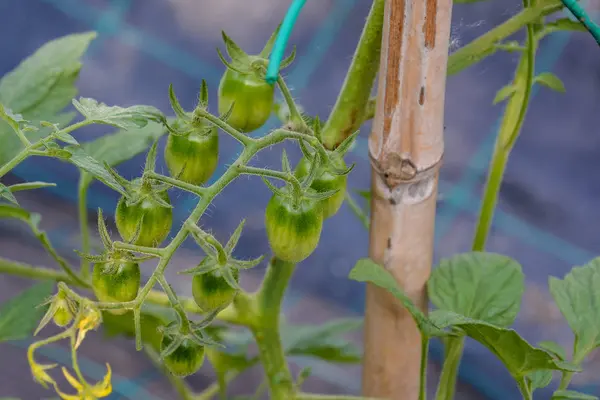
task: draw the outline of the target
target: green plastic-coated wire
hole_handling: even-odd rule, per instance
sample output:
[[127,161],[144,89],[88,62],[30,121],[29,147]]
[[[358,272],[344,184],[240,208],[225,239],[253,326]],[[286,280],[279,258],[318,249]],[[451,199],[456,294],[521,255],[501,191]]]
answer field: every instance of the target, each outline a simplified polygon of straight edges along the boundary
[[600,27],[592,21],[587,13],[577,2],[577,0],[561,0],[563,4],[591,34],[600,46]]
[[274,84],[278,78],[280,66],[290,34],[303,7],[307,0],[294,0],[290,6],[283,21],[270,56],[269,62],[266,74],[266,81],[270,84]]

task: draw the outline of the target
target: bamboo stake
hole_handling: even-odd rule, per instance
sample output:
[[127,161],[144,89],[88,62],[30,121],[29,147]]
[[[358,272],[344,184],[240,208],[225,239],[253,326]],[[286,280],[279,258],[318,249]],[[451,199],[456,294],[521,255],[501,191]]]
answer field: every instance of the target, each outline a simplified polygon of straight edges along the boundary
[[[370,245],[370,257],[390,271],[409,297],[423,310],[427,309],[426,283],[429,278],[433,254],[434,228],[438,173],[443,153],[443,124],[445,87],[452,0],[388,0],[386,4],[376,114],[369,142],[369,151],[372,167],[372,187]],[[409,313],[390,294],[370,284],[367,288],[365,327],[365,354],[363,374],[363,393],[368,396],[382,397],[392,400],[418,400],[420,386],[421,336]]]

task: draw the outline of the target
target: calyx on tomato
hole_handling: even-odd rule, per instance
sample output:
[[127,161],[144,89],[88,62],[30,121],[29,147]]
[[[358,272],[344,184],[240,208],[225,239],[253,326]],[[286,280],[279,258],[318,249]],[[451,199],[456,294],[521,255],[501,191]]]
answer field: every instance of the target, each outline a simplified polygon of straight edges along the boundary
[[171,322],[168,326],[159,328],[163,335],[160,348],[160,356],[168,370],[174,375],[182,377],[190,375],[198,371],[202,365],[204,360],[205,346],[223,346],[214,341],[205,333],[205,329],[210,325],[221,309],[218,309],[206,315],[204,319],[197,323],[193,323],[188,320],[182,322],[181,317],[178,313],[178,321]]
[[52,320],[57,327],[66,327],[72,320],[77,311],[77,304],[59,287],[58,292],[47,300],[43,305],[49,304],[48,309],[39,324],[34,333],[34,336]]
[[[333,191],[337,191],[333,195],[321,201],[324,218],[328,218],[336,214],[342,205],[345,198],[347,183],[347,177],[355,165],[347,167],[344,161],[344,155],[351,147],[358,133],[358,131],[344,141],[334,151],[325,150],[325,154],[319,154],[318,152],[309,150],[304,143],[300,140],[300,146],[304,156],[300,161],[295,170],[295,175],[299,180],[307,179],[311,173],[311,166],[315,163],[314,177],[310,183],[310,187],[319,193]],[[316,136],[320,138],[320,122],[316,117],[313,127]]]
[[[99,255],[84,254],[78,252],[81,257],[89,261],[94,263],[92,278],[92,288],[98,300],[105,302],[129,302],[136,299],[140,285],[141,276],[139,267],[139,263],[148,259],[148,256],[137,257],[128,251],[116,249],[108,233],[101,208],[98,212],[98,229],[100,237],[104,247],[104,251]],[[107,311],[117,315],[127,313],[127,309],[111,309]]]
[[267,235],[270,246],[275,256],[285,261],[297,263],[308,257],[316,248],[320,239],[323,221],[322,201],[336,194],[339,190],[333,190],[318,192],[310,187],[319,167],[319,157],[313,157],[308,174],[301,181],[292,173],[288,158],[284,150],[282,157],[283,172],[288,176],[286,187],[276,188],[267,179],[262,178],[273,193],[265,211],[265,222]]
[[245,220],[242,220],[229,239],[224,247],[211,234],[204,231],[196,225],[192,224],[186,225],[193,238],[206,254],[202,261],[195,267],[181,272],[193,275],[192,287],[194,299],[199,308],[205,312],[211,312],[219,308],[223,308],[230,304],[241,289],[239,285],[239,270],[252,268],[257,265],[263,260],[264,255],[252,260],[238,260],[232,254],[241,236]]
[[107,169],[111,174],[126,190],[126,194],[119,199],[115,213],[115,220],[118,231],[124,241],[145,247],[156,247],[162,243],[169,233],[172,225],[172,206],[167,191],[169,186],[165,184],[156,184],[152,177],[155,169],[157,146],[155,141],[148,152],[142,177],[129,182],[123,178],[113,169],[106,164]]
[[202,185],[212,176],[218,165],[219,149],[218,127],[207,121],[203,116],[208,106],[208,90],[206,82],[202,80],[198,104],[193,112],[186,112],[180,104],[171,84],[169,88],[169,94],[171,105],[177,117],[172,126],[167,124],[170,133],[166,144],[164,156],[169,171],[172,176],[185,182],[196,185]]
[[[268,59],[278,32],[279,27],[269,39],[261,52],[257,55],[250,55],[245,52],[229,37],[223,31],[222,34],[226,49],[231,61],[227,61],[221,51],[217,49],[220,58],[227,68],[221,79],[219,87],[219,113],[227,115],[227,123],[234,128],[242,132],[251,132],[263,126],[270,116],[273,109],[274,99],[274,86],[265,81],[265,72],[269,61]],[[295,57],[295,47],[292,54],[282,62],[282,68],[289,66]]]

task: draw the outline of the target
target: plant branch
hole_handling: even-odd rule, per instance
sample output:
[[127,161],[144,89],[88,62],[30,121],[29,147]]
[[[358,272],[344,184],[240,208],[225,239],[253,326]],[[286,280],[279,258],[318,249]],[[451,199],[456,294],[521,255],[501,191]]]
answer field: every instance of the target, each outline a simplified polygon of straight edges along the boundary
[[[88,190],[88,186],[85,182],[85,177],[87,173],[83,172],[80,175],[78,187],[78,215],[80,228],[81,248],[82,253],[86,254],[90,254],[90,234],[88,226],[87,194]],[[84,280],[88,279],[90,271],[90,262],[83,257],[81,259],[80,274]]]
[[351,64],[336,102],[323,129],[322,135],[325,147],[331,150],[335,148],[358,129],[363,122],[370,94],[378,71],[381,47],[385,4],[385,0],[374,0]]
[[189,192],[194,194],[201,197],[204,193],[204,188],[199,186],[194,185],[177,179],[159,174],[153,171],[146,172],[147,177],[158,181],[166,183],[172,186]]
[[308,127],[305,120],[302,117],[288,87],[283,78],[279,74],[277,82],[281,92],[285,100],[289,110],[291,120],[294,124],[295,128],[303,132],[308,131]]
[[447,74],[452,75],[456,74],[464,69],[473,65],[496,51],[495,45],[515,33],[529,23],[533,23],[543,17],[551,14],[563,8],[562,4],[556,0],[539,6],[526,8],[502,24],[494,28],[453,53],[449,56],[448,61]]
[[260,358],[264,367],[271,394],[271,400],[283,400],[292,399],[295,389],[293,379],[286,360],[279,332],[281,306],[284,294],[295,268],[295,264],[273,258],[269,265],[261,287],[257,293],[257,297],[259,312],[259,321],[252,331],[257,344]]
[[435,399],[438,400],[453,400],[454,396],[460,362],[461,357],[464,345],[464,337],[448,337],[443,339],[445,348],[445,356]]

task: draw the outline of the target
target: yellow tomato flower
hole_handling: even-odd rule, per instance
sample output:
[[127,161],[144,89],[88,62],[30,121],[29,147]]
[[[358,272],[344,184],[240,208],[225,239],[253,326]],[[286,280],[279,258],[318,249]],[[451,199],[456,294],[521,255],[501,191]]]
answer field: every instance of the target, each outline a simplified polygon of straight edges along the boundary
[[111,369],[109,364],[107,364],[107,373],[102,381],[97,384],[92,386],[88,386],[87,383],[81,383],[66,370],[63,366],[62,371],[65,377],[71,386],[77,390],[77,394],[73,395],[66,394],[60,391],[55,384],[55,388],[58,395],[64,400],[95,400],[106,397],[111,394],[112,390],[111,377]]
[[55,380],[45,371],[53,368],[57,366],[57,364],[39,364],[34,361],[31,364],[31,371],[33,376],[36,381],[40,383],[43,387],[47,388],[47,383],[55,385]]
[[100,325],[101,321],[101,312],[97,309],[91,306],[87,306],[82,317],[78,323],[78,327],[79,331],[77,337],[75,345],[75,349],[78,348],[85,337],[87,331],[95,329]]

